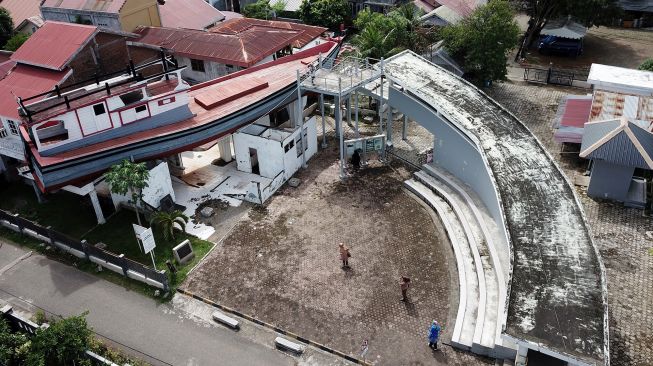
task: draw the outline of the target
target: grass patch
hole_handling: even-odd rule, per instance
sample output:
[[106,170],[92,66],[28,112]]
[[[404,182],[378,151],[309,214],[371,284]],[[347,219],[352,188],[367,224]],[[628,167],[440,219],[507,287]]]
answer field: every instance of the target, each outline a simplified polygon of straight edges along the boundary
[[44,226],[50,226],[54,229],[77,239],[98,224],[92,205],[87,197],[81,197],[65,191],[47,195],[47,202],[39,203],[32,187],[25,184],[15,183],[4,186],[0,191],[1,198],[0,203],[0,209],[18,214],[24,218]]
[[[152,266],[152,260],[149,254],[142,253],[131,225],[137,222],[134,212],[127,210],[122,210],[109,218],[106,224],[97,226],[83,237],[91,244],[101,242],[107,245],[107,250],[117,254],[123,254],[130,259],[148,266]],[[186,239],[190,240],[192,246],[195,253],[195,259],[183,266],[178,268],[178,274],[171,279],[171,288],[175,289],[186,277],[191,268],[201,260],[215,244],[200,239],[185,233],[177,232],[175,239],[167,241],[158,227],[154,227],[153,230],[156,246],[154,253],[156,268],[160,270],[167,269],[165,262],[169,260],[174,263],[172,248]],[[143,226],[149,227],[149,223],[143,220]]]

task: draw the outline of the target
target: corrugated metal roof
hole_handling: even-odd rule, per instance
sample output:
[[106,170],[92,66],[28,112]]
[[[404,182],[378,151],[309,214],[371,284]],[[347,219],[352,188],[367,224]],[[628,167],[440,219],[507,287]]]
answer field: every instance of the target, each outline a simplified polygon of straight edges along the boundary
[[85,10],[92,11],[114,13],[118,13],[126,1],[127,0],[45,0],[41,7],[47,7],[65,9]]
[[54,88],[54,86],[64,81],[72,70],[57,71],[53,71],[26,65],[17,64],[7,75],[4,79],[0,80],[0,115],[19,121],[20,119],[17,110],[18,106],[16,97],[20,96],[24,97],[39,94]]
[[593,63],[588,76],[588,83],[592,84],[596,87],[601,88],[619,88],[634,94],[653,95],[653,72],[599,64]]
[[42,67],[53,70],[63,70],[72,59],[91,39],[97,31],[97,27],[70,23],[48,21],[39,29],[12,55],[11,59],[19,63]]
[[36,16],[40,16],[41,13],[39,7],[41,0],[0,0],[0,6],[8,10],[14,23],[14,27],[18,27],[22,22],[31,17]]
[[653,169],[653,134],[643,129],[636,124],[627,120],[624,116],[621,120],[612,120],[587,123],[584,129],[584,135],[582,140],[580,156],[586,158],[603,160],[618,165],[642,168],[647,169]]
[[249,67],[289,45],[298,37],[299,31],[277,29],[257,26],[237,34],[221,34],[201,31],[155,27],[140,27],[136,29],[135,33],[141,36],[138,40],[130,43],[137,46],[141,44],[169,49],[177,54],[192,58],[207,60],[244,67]]
[[438,0],[438,3],[451,9],[458,15],[463,18],[471,14],[479,5],[484,5],[488,2],[485,0]]
[[595,90],[589,121],[596,121],[618,119],[623,116],[639,121],[653,122],[653,97],[647,97],[613,92],[609,92],[601,90]]
[[557,20],[549,21],[539,34],[546,36],[553,36],[562,38],[573,39],[581,39],[586,35],[587,31],[586,27],[570,19],[559,19]]
[[225,34],[238,34],[244,32],[253,27],[258,26],[287,30],[291,30],[300,32],[299,36],[293,43],[293,48],[301,48],[327,31],[327,28],[319,27],[296,23],[279,21],[264,20],[248,18],[240,18],[236,19],[231,19],[221,23],[209,29],[209,32]]
[[159,10],[163,27],[194,29],[203,30],[225,19],[225,15],[215,8],[203,0],[166,0],[165,5],[159,5]]

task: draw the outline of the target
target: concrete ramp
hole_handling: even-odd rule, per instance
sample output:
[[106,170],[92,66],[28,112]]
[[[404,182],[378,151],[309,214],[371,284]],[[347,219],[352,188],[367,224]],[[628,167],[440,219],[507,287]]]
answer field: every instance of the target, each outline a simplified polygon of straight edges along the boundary
[[593,243],[581,205],[570,182],[532,133],[515,117],[474,86],[410,52],[404,52],[387,60],[384,67],[385,76],[392,82],[387,103],[432,132],[435,137],[433,165],[447,171],[472,189],[481,199],[498,227],[502,228],[510,260],[506,285],[505,312],[498,320],[498,338],[518,344],[522,357],[529,349],[545,353],[575,365],[609,365],[607,290],[605,271],[597,248]]

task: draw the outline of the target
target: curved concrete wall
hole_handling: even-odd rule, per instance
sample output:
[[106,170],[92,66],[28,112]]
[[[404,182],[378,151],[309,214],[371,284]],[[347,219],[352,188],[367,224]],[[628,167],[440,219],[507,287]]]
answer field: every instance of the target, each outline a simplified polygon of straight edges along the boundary
[[[473,171],[469,164],[479,160],[472,157],[473,151],[454,134],[463,135],[478,147],[478,152],[496,192],[500,210],[505,213],[504,220],[513,254],[509,301],[504,337],[509,338],[525,348],[537,350],[577,365],[609,365],[609,345],[606,273],[598,250],[594,244],[580,203],[572,185],[545,149],[523,123],[474,86],[411,52],[403,52],[387,60],[384,67],[384,75],[422,105],[421,109],[430,112],[431,130],[436,132],[443,115],[452,128],[440,128],[440,134],[447,134],[453,143],[436,146],[440,153],[448,152],[453,161],[438,160],[439,164],[472,186],[496,215],[496,207],[489,193],[484,173]],[[401,112],[418,114],[419,105],[412,103]],[[390,101],[391,106],[398,104],[401,97],[395,91],[396,102]]]

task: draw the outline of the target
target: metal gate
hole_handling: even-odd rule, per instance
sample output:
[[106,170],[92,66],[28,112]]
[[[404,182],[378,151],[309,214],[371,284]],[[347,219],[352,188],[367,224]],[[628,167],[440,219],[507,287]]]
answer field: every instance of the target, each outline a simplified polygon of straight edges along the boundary
[[524,80],[531,82],[569,86],[572,85],[575,78],[575,73],[570,71],[558,69],[551,68],[547,69],[529,67],[524,69]]

